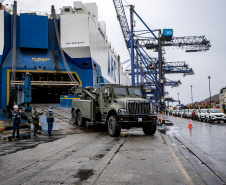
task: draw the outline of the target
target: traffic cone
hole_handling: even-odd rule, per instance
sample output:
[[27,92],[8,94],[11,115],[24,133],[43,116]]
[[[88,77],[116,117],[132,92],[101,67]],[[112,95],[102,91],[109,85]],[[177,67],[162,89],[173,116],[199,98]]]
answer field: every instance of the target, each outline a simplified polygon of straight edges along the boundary
[[175,117],[173,115],[172,113],[172,117]]
[[181,120],[183,117],[181,113],[181,115]]
[[188,128],[193,128],[191,119],[189,119],[189,124]]
[[161,114],[161,124],[163,120],[162,115]]

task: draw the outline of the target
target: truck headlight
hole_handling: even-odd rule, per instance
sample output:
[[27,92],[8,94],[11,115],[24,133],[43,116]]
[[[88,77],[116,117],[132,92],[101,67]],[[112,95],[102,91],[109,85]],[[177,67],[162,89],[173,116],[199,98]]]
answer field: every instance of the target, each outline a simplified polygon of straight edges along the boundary
[[126,109],[118,109],[118,114],[121,115],[127,115],[127,113]]

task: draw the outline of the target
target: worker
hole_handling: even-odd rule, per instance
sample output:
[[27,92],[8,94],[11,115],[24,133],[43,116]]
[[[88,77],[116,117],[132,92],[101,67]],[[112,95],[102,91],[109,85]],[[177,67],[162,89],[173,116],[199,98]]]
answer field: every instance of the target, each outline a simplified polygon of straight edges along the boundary
[[34,135],[35,137],[39,128],[39,119],[43,113],[43,110],[40,114],[40,111],[39,113],[37,107],[35,107],[33,111],[32,116],[34,128]]
[[48,126],[48,135],[51,136],[52,136],[51,131],[52,133],[53,123],[54,121],[53,110],[52,106],[50,106],[46,115]]
[[19,134],[20,126],[21,118],[23,111],[19,110],[19,109],[18,105],[14,105],[13,109],[14,107],[14,109],[15,110],[11,111],[9,117],[12,117],[13,123],[13,128],[12,139],[15,140],[15,133],[17,130],[17,138],[19,141]]

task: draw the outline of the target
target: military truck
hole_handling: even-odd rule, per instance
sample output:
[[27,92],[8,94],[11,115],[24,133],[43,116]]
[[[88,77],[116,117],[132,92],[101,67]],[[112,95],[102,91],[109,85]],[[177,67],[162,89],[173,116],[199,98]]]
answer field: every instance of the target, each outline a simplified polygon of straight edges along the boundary
[[75,94],[78,99],[74,99],[72,102],[71,114],[73,123],[78,125],[82,127],[85,126],[87,121],[92,124],[103,124],[107,127],[109,135],[113,137],[117,137],[121,134],[121,129],[129,129],[133,127],[138,127],[143,128],[143,132],[147,135],[152,135],[156,133],[156,128],[157,116],[155,116],[153,111],[152,104],[147,100],[142,98],[141,87],[125,86],[113,84],[105,84],[97,88],[95,87],[85,87],[87,88],[77,87],[73,89]]

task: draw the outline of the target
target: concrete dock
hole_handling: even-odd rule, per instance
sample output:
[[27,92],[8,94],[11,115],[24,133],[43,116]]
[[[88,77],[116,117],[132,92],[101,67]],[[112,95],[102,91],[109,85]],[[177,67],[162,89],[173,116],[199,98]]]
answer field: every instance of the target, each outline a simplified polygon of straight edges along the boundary
[[[48,137],[46,133],[45,116],[41,119],[44,134],[34,139],[31,132],[29,137],[13,142],[4,142],[0,144],[0,184],[190,184],[225,184],[226,180],[225,173],[225,154],[226,150],[222,146],[226,139],[226,124],[213,124],[209,123],[193,122],[193,128],[189,130],[188,125],[188,120],[179,118],[164,116],[164,119],[170,119],[175,125],[171,127],[166,127],[166,132],[158,132],[153,136],[144,136],[142,129],[137,128],[129,130],[122,130],[121,136],[117,138],[110,137],[102,128],[80,128],[72,124],[70,120],[70,109],[58,107],[54,107],[54,111],[56,118],[53,135],[55,136]],[[45,112],[48,106],[40,105],[44,110]]]

